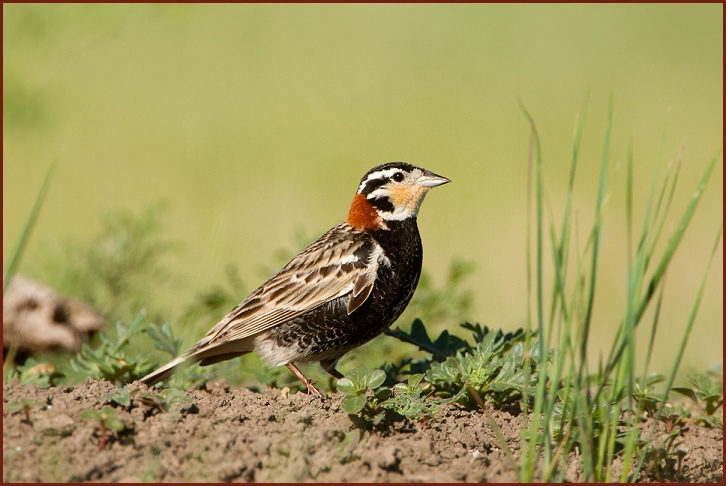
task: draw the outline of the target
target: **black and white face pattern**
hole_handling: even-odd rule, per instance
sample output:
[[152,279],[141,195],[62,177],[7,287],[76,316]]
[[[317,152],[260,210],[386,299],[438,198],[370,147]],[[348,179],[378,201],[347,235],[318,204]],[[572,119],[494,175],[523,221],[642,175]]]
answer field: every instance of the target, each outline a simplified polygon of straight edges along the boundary
[[450,180],[419,167],[403,162],[391,162],[373,168],[363,177],[359,186],[358,193],[363,194],[368,202],[373,206],[384,221],[399,221],[417,216],[421,204],[426,193],[433,187],[450,182]]

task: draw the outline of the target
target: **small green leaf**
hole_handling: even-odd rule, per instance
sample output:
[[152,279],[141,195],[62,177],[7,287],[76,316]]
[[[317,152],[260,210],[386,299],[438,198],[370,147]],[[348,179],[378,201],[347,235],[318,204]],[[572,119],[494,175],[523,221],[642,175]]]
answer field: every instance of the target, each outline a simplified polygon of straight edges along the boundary
[[123,431],[126,427],[126,426],[123,421],[117,418],[110,418],[105,421],[106,426],[111,429],[118,432]]
[[365,395],[346,395],[341,402],[341,407],[345,412],[349,414],[354,415],[361,411],[365,407],[366,403],[366,399]]
[[101,415],[104,420],[106,420],[115,417],[115,410],[114,410],[110,408],[106,408],[102,409],[101,414]]
[[161,394],[164,399],[169,403],[178,402],[183,402],[188,403],[193,401],[192,398],[186,395],[181,391],[174,389],[170,388],[162,391]]
[[645,386],[649,387],[660,382],[664,381],[666,378],[666,376],[662,374],[657,373],[653,373],[645,377]]
[[350,378],[345,377],[338,380],[336,386],[339,391],[348,395],[354,395],[358,392],[358,387],[352,382]]
[[83,411],[80,415],[80,418],[84,420],[102,420],[102,416],[101,415],[98,411],[94,410],[85,410],[87,411]]
[[130,394],[128,389],[125,387],[115,391],[107,393],[101,396],[101,400],[107,402],[114,402],[124,407],[129,407],[131,402]]
[[385,380],[386,376],[384,371],[380,369],[376,369],[367,373],[364,377],[363,383],[366,389],[373,389],[377,388],[381,386]]
[[424,378],[424,374],[420,373],[412,375],[411,375],[408,380],[408,386],[411,388],[418,386]]
[[385,388],[380,388],[374,392],[375,399],[376,399],[379,404],[383,401],[389,398],[392,394],[393,393],[391,389],[387,388],[383,387]]
[[361,368],[354,368],[346,372],[346,377],[350,379],[357,387],[361,388],[368,370]]
[[449,357],[445,362],[441,363],[433,362],[430,369],[426,375],[428,380],[434,383],[457,383],[459,380],[460,372],[455,358]]
[[695,402],[699,401],[698,400],[695,392],[693,389],[686,387],[673,387],[672,390],[676,392],[684,395],[690,398]]
[[144,328],[143,330],[155,343],[154,345],[156,349],[167,353],[173,357],[178,356],[182,343],[182,338],[174,338],[173,332],[169,323],[164,323],[161,327],[151,322],[148,327]]

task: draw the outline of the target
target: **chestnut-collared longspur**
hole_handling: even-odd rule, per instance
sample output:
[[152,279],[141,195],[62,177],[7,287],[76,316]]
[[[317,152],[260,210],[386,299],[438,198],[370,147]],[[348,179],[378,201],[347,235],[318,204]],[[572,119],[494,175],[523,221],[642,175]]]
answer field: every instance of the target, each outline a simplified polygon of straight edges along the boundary
[[294,364],[319,361],[324,369],[337,378],[343,377],[335,368],[337,360],[348,351],[369,341],[384,331],[400,316],[412,297],[420,276],[423,252],[417,224],[417,214],[428,189],[450,182],[447,178],[407,163],[391,162],[373,168],[363,176],[345,221],[332,228],[296,256],[283,268],[232,310],[190,349],[164,366],[141,379],[144,384],[152,385],[170,376],[174,368],[187,361],[208,365],[254,351],[269,364],[275,366],[286,365],[306,386],[310,394],[322,395]]

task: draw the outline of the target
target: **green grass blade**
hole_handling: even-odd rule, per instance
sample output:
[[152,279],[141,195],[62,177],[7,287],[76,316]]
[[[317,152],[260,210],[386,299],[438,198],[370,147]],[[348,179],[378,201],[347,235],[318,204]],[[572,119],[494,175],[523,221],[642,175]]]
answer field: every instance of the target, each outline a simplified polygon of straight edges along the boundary
[[601,238],[602,224],[601,214],[605,200],[606,182],[606,178],[608,166],[610,140],[611,136],[613,112],[613,100],[611,95],[603,151],[601,159],[601,168],[595,214],[596,214],[593,245],[585,313],[583,321],[583,333],[581,337],[580,357],[581,361],[581,372],[584,367],[584,363],[587,353],[587,346],[589,339],[589,332],[594,302],[596,275],[599,253],[599,247]]
[[660,288],[661,288],[656,306],[651,332],[645,358],[643,376],[643,386],[645,386],[645,381],[648,375],[649,367],[655,343],[655,338],[658,325],[663,302],[665,283],[665,278],[663,284]]
[[[649,254],[653,254],[653,250],[660,238],[660,236],[667,220],[667,215],[674,197],[675,190],[682,165],[682,159],[683,153],[682,150],[676,163],[672,181],[670,184],[670,189],[668,197],[665,202],[665,206],[662,212],[662,216],[653,237]],[[659,202],[656,208],[656,217],[658,216],[661,206],[661,201],[665,194],[666,189],[668,186],[668,180],[671,175],[670,166],[666,173],[666,178],[661,193]]]
[[[530,145],[528,159],[528,213],[527,236],[528,306],[528,329],[532,328],[531,300],[532,284],[531,257],[532,188],[534,183],[536,193],[535,206],[537,217],[536,235],[537,241],[535,262],[537,266],[536,277],[537,326],[541,332],[542,324],[542,231],[542,178],[541,174],[542,166],[541,145],[534,120],[521,102],[520,106],[530,125]],[[523,452],[520,473],[520,480],[524,482],[531,481],[534,473],[537,439],[530,437],[529,442],[529,448]],[[539,416],[541,400],[536,396],[531,425],[524,425],[531,430],[539,430]],[[526,389],[523,398],[525,418],[527,415],[529,398]],[[525,380],[529,381],[529,367],[528,364],[525,368]],[[540,342],[543,346],[543,336],[540,331]],[[525,345],[529,348],[530,344],[528,341]]]
[[720,150],[712,159],[694,194],[676,228],[669,242],[662,258],[651,280],[646,294],[641,303],[638,314],[638,320],[645,311],[672,258],[699,203],[713,171],[720,156]]
[[661,410],[668,399],[669,393],[675,379],[675,376],[679,367],[698,311],[709,272],[712,266],[713,259],[718,249],[718,246],[722,235],[723,225],[720,225],[717,236],[703,277],[685,329],[673,367],[671,374],[666,385],[664,397],[661,403]]
[[[664,276],[666,270],[671,261],[673,256],[698,205],[712,173],[720,156],[720,150],[711,160],[675,230],[669,241],[656,270],[650,280],[645,294],[637,304],[637,310],[634,317],[635,324],[639,323],[644,313],[647,308]],[[612,371],[614,363],[618,361],[624,350],[624,342],[616,340],[607,365],[604,371],[605,379],[609,376]]]
[[10,282],[16,271],[28,242],[31,233],[34,226],[37,221],[42,205],[49,189],[50,184],[57,162],[53,162],[50,166],[47,172],[42,185],[33,205],[31,212],[23,227],[21,234],[16,243],[10,255],[4,271],[3,277],[4,281],[3,288],[3,294],[4,296]]
[[[558,272],[560,276],[555,283],[555,288],[553,292],[550,316],[550,320],[552,320],[556,309],[560,308],[556,304],[557,298],[565,292],[566,274],[570,245],[569,245],[571,233],[572,215],[572,204],[576,171],[581,144],[585,114],[589,97],[589,92],[587,92],[583,103],[583,107],[576,117],[573,138],[573,143],[572,156],[567,189],[567,193],[563,215],[559,244],[553,238],[553,248],[555,259],[555,267],[563,271]],[[565,308],[563,299],[561,310]],[[554,232],[554,225],[551,230]]]

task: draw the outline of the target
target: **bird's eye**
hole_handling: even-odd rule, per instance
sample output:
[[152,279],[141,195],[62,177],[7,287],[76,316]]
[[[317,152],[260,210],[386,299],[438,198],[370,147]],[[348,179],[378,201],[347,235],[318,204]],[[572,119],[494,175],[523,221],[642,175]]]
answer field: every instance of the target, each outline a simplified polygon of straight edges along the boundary
[[404,175],[400,172],[395,172],[392,177],[394,181],[398,182],[402,182],[404,179]]

